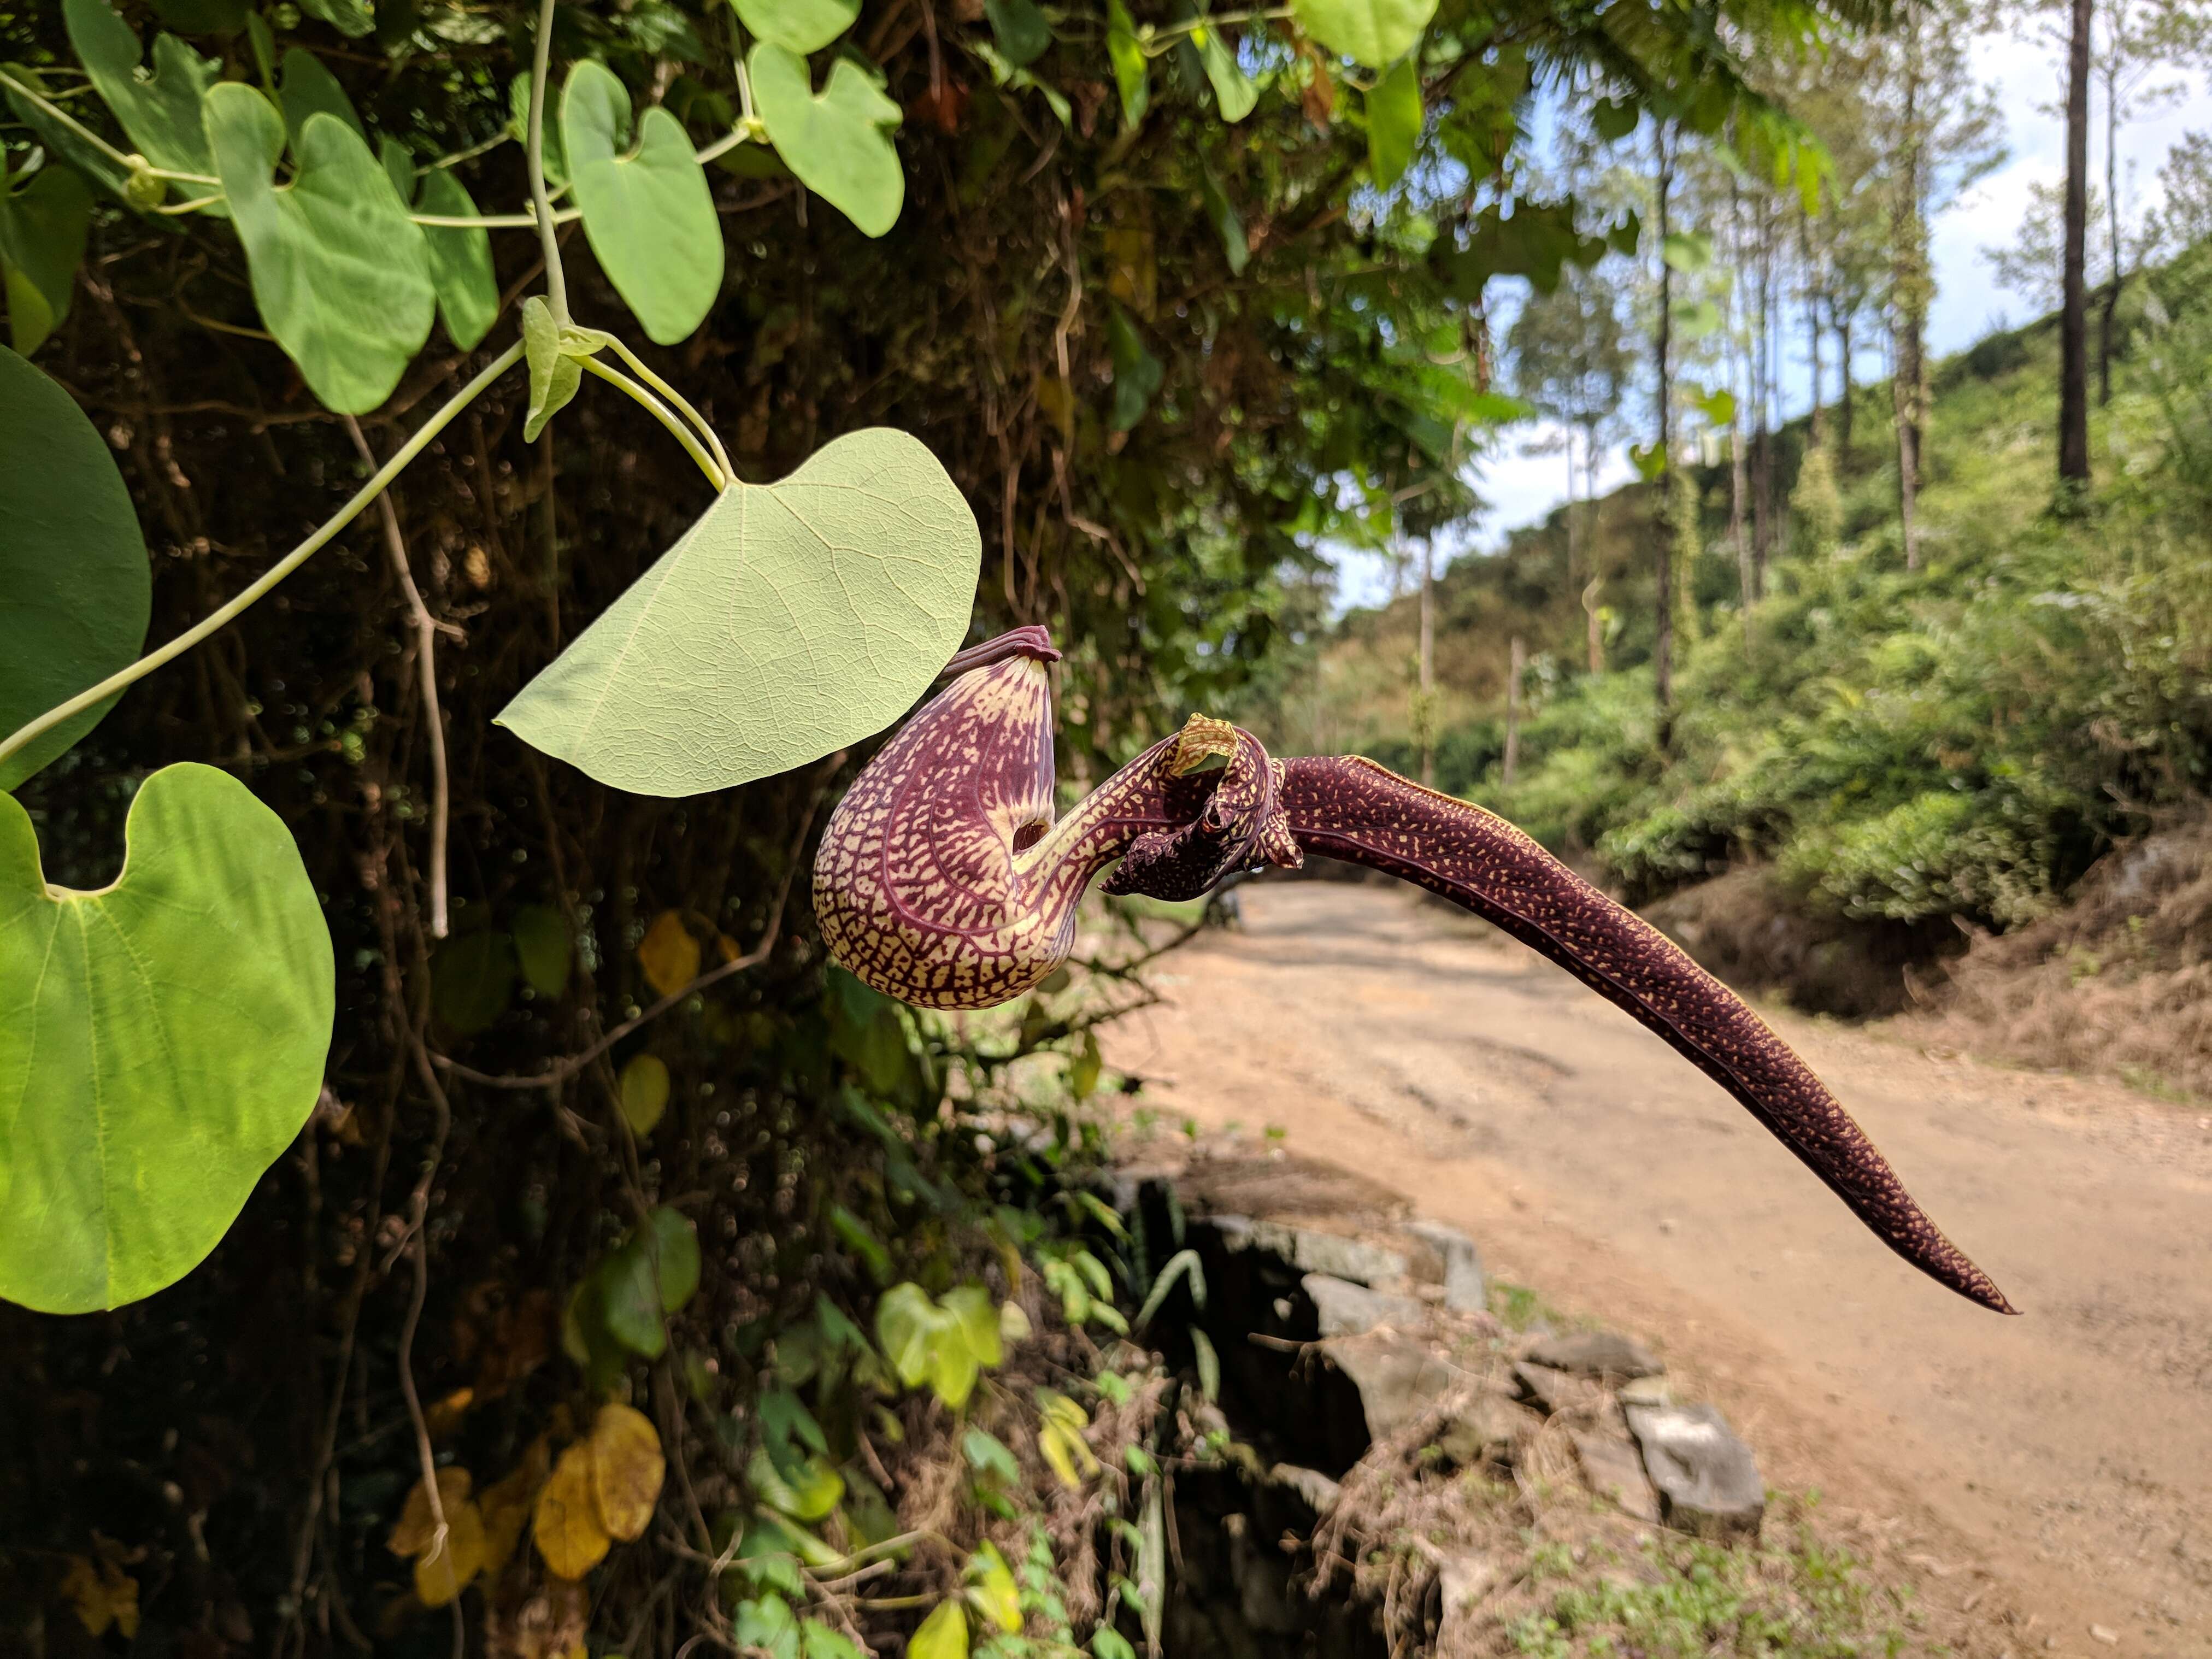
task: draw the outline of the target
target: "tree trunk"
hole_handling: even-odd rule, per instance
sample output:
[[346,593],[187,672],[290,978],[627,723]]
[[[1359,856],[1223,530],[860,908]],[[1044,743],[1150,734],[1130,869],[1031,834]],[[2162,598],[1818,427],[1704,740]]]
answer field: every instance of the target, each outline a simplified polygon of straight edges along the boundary
[[1917,4],[1908,9],[1902,129],[1904,139],[1898,198],[1894,206],[1893,258],[1896,263],[1893,394],[1899,459],[1900,522],[1907,570],[1918,568],[1917,501],[1922,453],[1922,408],[1923,337],[1927,280],[1926,225],[1922,209],[1923,190],[1920,103],[1924,22]]
[[1751,591],[1754,599],[1762,593],[1764,574],[1771,550],[1772,519],[1771,436],[1769,430],[1771,373],[1772,221],[1762,206],[1755,277],[1756,327],[1752,367],[1754,428],[1751,467],[1753,534],[1752,538]]
[[1510,641],[1509,674],[1506,692],[1506,721],[1501,781],[1509,788],[1514,782],[1518,760],[1522,681],[1525,668],[1525,650],[1522,638],[1516,635]]
[[1808,345],[1811,398],[1809,417],[1809,441],[1817,447],[1825,437],[1825,413],[1823,403],[1823,368],[1818,294],[1814,287],[1815,267],[1810,238],[1808,219],[1801,210],[1799,225],[1799,247],[1804,277],[1804,319]]
[[2117,15],[2107,29],[2111,49],[2105,73],[2106,103],[2106,120],[2107,203],[2110,269],[2100,311],[2098,344],[2099,407],[2109,406],[2112,392],[2112,367],[2116,314],[2124,276],[2117,143],[2120,122],[2120,46]]
[[1602,580],[1599,540],[1589,520],[1594,490],[1594,465],[1596,431],[1594,426],[1584,430],[1581,488],[1583,499],[1576,503],[1571,474],[1571,512],[1582,515],[1583,538],[1589,550],[1589,575],[1581,595],[1585,615],[1588,672],[1595,678],[1604,672],[1604,641],[1598,602]]
[[1854,386],[1853,381],[1853,331],[1851,317],[1841,307],[1832,303],[1832,316],[1839,318],[1835,327],[1838,344],[1839,392],[1838,402],[1838,462],[1839,472],[1848,465],[1852,445]]
[[1741,408],[1730,422],[1730,524],[1732,544],[1737,558],[1742,606],[1747,617],[1758,597],[1746,520],[1747,467]]
[[1421,708],[1421,781],[1426,787],[1434,786],[1433,629],[1432,541],[1425,536],[1420,560],[1419,678]]
[[[1656,742],[1662,754],[1672,748],[1672,670],[1674,576],[1669,490],[1662,482],[1659,493],[1662,532],[1655,538],[1656,610],[1654,653]],[[1660,266],[1660,299],[1655,348],[1656,375],[1656,438],[1662,460],[1671,466],[1671,334],[1672,272],[1662,253]],[[1657,231],[1662,251],[1668,236],[1673,160],[1668,149],[1666,128],[1662,123],[1656,127]]]
[[2090,478],[2087,398],[2086,263],[2087,140],[2093,0],[2072,0],[2066,107],[2067,136],[2063,300],[2061,322],[2061,374],[2057,470],[2062,494],[2087,487]]

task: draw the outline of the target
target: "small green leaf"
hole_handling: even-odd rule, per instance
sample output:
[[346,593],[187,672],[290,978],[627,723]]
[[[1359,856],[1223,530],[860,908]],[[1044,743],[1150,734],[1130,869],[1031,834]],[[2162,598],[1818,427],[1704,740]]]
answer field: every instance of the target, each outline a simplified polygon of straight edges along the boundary
[[[0,350],[0,736],[7,733],[130,664],[141,653],[150,611],[150,565],[131,499],[107,445],[66,391],[13,351]],[[0,764],[0,790],[12,790],[80,740],[112,708],[112,700],[59,725]]]
[[963,1436],[962,1443],[964,1457],[978,1475],[988,1475],[1011,1488],[1018,1486],[1021,1478],[1020,1468],[1012,1451],[999,1438],[979,1428],[969,1428]]
[[653,341],[671,345],[689,337],[706,317],[720,292],[724,271],[724,243],[708,180],[680,122],[665,108],[649,107],[637,122],[633,146],[630,95],[622,82],[601,63],[585,59],[572,70],[562,99],[561,127],[575,198],[592,249],[609,278]]
[[1640,112],[1635,101],[1622,98],[1609,98],[1598,100],[1591,106],[1590,113],[1593,128],[1599,138],[1605,143],[1615,143],[1632,136],[1639,124]]
[[[139,152],[163,169],[205,174],[214,173],[210,137],[203,125],[203,100],[217,79],[218,69],[173,35],[161,34],[154,43],[152,75],[141,76],[141,45],[134,29],[102,0],[64,0],[64,15],[70,41],[86,72]],[[192,186],[190,194],[205,194],[204,187]]]
[[1705,269],[1711,263],[1712,249],[1710,239],[1702,234],[1692,233],[1671,233],[1664,238],[1662,252],[1666,265],[1679,272],[1692,275]]
[[497,720],[526,741],[610,785],[642,793],[679,795],[718,789],[797,766],[876,732],[905,712],[958,647],[966,630],[981,560],[980,534],[964,499],[925,445],[904,434],[879,428],[837,438],[776,485],[732,484],[674,547],[510,702]]
[[641,1139],[649,1134],[663,1115],[671,1091],[670,1073],[665,1062],[653,1054],[637,1054],[626,1063],[618,1079],[621,1111],[632,1133]]
[[647,1224],[610,1255],[595,1275],[600,1282],[606,1329],[627,1348],[647,1359],[658,1358],[665,1348],[665,1330],[662,1315],[680,1310],[697,1291],[702,1261],[692,1224],[674,1209],[663,1206],[653,1212]]
[[984,0],[984,11],[1001,55],[1016,68],[1026,68],[1049,47],[1052,38],[1049,24],[1033,0]]
[[1641,479],[1647,483],[1656,481],[1668,471],[1668,459],[1664,448],[1655,443],[1631,446],[1627,452],[1628,457]]
[[757,1496],[777,1512],[803,1522],[819,1521],[830,1515],[843,1498],[845,1488],[842,1478],[820,1453],[811,1453],[781,1467],[765,1446],[757,1447],[746,1468],[746,1481]]
[[1718,330],[1723,324],[1723,316],[1717,303],[1710,301],[1677,302],[1672,313],[1674,331],[1679,340],[1686,343],[1703,339]]
[[1114,371],[1114,398],[1109,422],[1112,431],[1128,431],[1140,422],[1164,378],[1164,365],[1151,354],[1135,325],[1118,304],[1109,308],[1108,322],[1109,347]]
[[1202,1329],[1194,1325],[1188,1328],[1194,1346],[1194,1358],[1203,1398],[1209,1403],[1218,1402],[1220,1391],[1219,1360],[1212,1341]]
[[1304,31],[1326,48],[1370,68],[1382,69],[1408,53],[1437,9],[1437,0],[1293,0],[1295,16]]
[[980,1284],[969,1284],[947,1291],[939,1299],[939,1304],[959,1322],[967,1347],[983,1368],[994,1368],[1002,1363],[1003,1355],[999,1315],[987,1289]]
[[332,948],[313,885],[284,823],[238,781],[210,767],[182,763],[155,772],[139,789],[127,817],[123,872],[111,885],[88,892],[47,885],[29,815],[10,797],[0,797],[0,1145],[9,1148],[0,1192],[0,1296],[45,1312],[84,1312],[139,1300],[183,1277],[217,1243],[266,1168],[292,1143],[316,1103],[336,1006]]
[[1109,0],[1107,45],[1126,125],[1134,128],[1141,120],[1149,104],[1149,62],[1137,38],[1133,23],[1124,0]]
[[1203,191],[1206,211],[1222,240],[1224,253],[1232,275],[1242,275],[1249,261],[1250,247],[1239,211],[1210,168],[1203,173]]
[[816,1620],[808,1618],[800,1624],[802,1659],[865,1659],[862,1650],[846,1636]]
[[732,0],[732,5],[744,26],[754,36],[802,55],[828,46],[849,27],[859,14],[859,0]]
[[556,998],[564,993],[571,970],[573,946],[569,926],[560,912],[547,905],[525,905],[515,913],[510,927],[515,950],[525,980],[539,996]]
[[1008,1564],[996,1545],[986,1541],[971,1555],[965,1569],[968,1600],[981,1616],[1003,1633],[1012,1635],[1021,1632],[1023,1622],[1018,1589]]
[[577,359],[562,349],[562,331],[544,297],[533,295],[525,300],[520,309],[530,395],[523,434],[526,442],[534,442],[553,416],[574,397],[583,372]]
[[264,320],[322,403],[337,412],[362,414],[382,404],[428,337],[434,310],[427,248],[391,180],[359,134],[325,112],[308,114],[295,147],[298,168],[291,184],[279,190],[271,174],[284,149],[283,118],[262,94],[240,82],[224,82],[206,95],[206,131],[240,237],[246,247],[255,299]]
[[368,34],[375,27],[375,21],[367,0],[297,0],[301,10],[328,23],[346,37],[355,39]]
[[815,94],[805,59],[771,41],[755,46],[747,63],[757,107],[777,154],[807,187],[835,206],[868,237],[881,237],[896,222],[903,202],[903,172],[888,132],[900,125],[901,112],[867,71],[848,58],[834,62],[823,93]]
[[[313,53],[298,46],[289,49],[283,57],[281,98],[285,128],[296,149],[307,116],[319,111],[337,117],[366,141],[366,130],[342,86]],[[406,184],[398,186],[398,193],[403,204],[413,196],[411,164]],[[403,158],[407,154],[403,145],[398,150]]]
[[1249,115],[1257,101],[1258,88],[1244,73],[1237,61],[1233,44],[1214,27],[1206,26],[1198,32],[1198,50],[1204,70],[1215,94],[1219,112],[1225,122],[1236,124]]
[[[542,164],[549,185],[556,187],[568,183],[557,104],[549,100],[544,119]],[[532,82],[531,72],[526,70],[516,75],[510,82],[508,131],[518,144],[526,145],[528,110]]]
[[3,271],[12,342],[16,352],[33,354],[66,315],[84,251],[92,205],[91,194],[83,179],[69,168],[49,162],[21,190],[9,192],[5,178],[0,176],[0,271]]
[[1377,190],[1388,190],[1402,177],[1418,147],[1424,120],[1421,82],[1416,57],[1409,56],[1391,68],[1365,95],[1370,178]]
[[441,1024],[457,1036],[472,1036],[488,1028],[511,1006],[516,968],[515,952],[507,934],[488,929],[452,936],[439,946],[432,960],[433,1006]]
[[1090,1644],[1094,1659],[1136,1659],[1136,1650],[1127,1639],[1109,1626],[1101,1625],[1093,1630]]
[[734,1611],[732,1635],[740,1652],[765,1652],[773,1659],[800,1659],[799,1626],[787,1601],[773,1594],[740,1602]]
[[947,1600],[934,1608],[917,1630],[906,1649],[909,1659],[968,1659],[969,1650],[969,1627],[965,1612],[958,1600]]

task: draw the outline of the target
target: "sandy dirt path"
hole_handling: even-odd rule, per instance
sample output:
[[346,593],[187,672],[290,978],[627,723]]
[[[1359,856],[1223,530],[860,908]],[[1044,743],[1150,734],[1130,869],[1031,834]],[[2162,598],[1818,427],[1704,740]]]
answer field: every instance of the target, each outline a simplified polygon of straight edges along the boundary
[[1949,1599],[1985,1595],[2021,1653],[2212,1656],[2212,1117],[2079,1080],[1990,1068],[1781,1012],[1771,1019],[1850,1108],[1930,1212],[2027,1312],[2014,1320],[1986,1314],[1929,1282],[1891,1255],[1741,1109],[1640,1026],[1498,933],[1402,888],[1317,883],[1258,884],[1242,890],[1243,930],[1207,934],[1159,965],[1167,1001],[1113,1028],[1109,1063],[1146,1077],[1146,1104],[1213,1129],[1280,1127],[1286,1145],[1378,1179],[1478,1239],[1492,1273],[1539,1288],[1553,1302],[1648,1335],[1746,1431],[1775,1486],[1821,1490],[1890,1526]]

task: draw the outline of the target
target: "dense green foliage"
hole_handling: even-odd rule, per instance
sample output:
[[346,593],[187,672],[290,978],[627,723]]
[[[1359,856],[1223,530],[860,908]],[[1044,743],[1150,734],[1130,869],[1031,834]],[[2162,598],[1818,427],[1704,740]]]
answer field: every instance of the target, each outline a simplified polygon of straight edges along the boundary
[[[1643,901],[1746,858],[1769,859],[1808,908],[1848,916],[1910,921],[1949,915],[2007,927],[2046,910],[2114,836],[2142,831],[2160,807],[2204,793],[2212,769],[2212,529],[2204,386],[2212,364],[2211,260],[2200,250],[2157,274],[2127,313],[2113,402],[2095,416],[2098,491],[2075,515],[2054,514],[2039,475],[2046,460],[2057,343],[2047,322],[1987,339],[1936,371],[1917,572],[1905,569],[1897,514],[1894,450],[1876,450],[1890,388],[1861,388],[1856,447],[1842,454],[1835,410],[1824,421],[1828,469],[1811,465],[1806,422],[1778,434],[1782,481],[1793,507],[1766,597],[1745,617],[1729,535],[1727,468],[1698,474],[1703,548],[1681,610],[1674,750],[1660,752],[1653,725],[1649,580],[1637,585],[1634,550],[1657,507],[1648,488],[1634,485],[1589,509],[1601,556],[1627,586],[1608,673],[1581,672],[1583,617],[1569,590],[1563,511],[1493,558],[1462,560],[1439,583],[1439,629],[1469,641],[1455,666],[1481,690],[1438,740],[1438,779],[1510,816],[1555,848],[1595,860],[1631,896]],[[1509,788],[1499,777],[1501,636],[1521,629],[1534,641],[1521,774]],[[1352,619],[1336,651],[1355,659],[1389,649],[1359,641],[1392,626],[1393,617]],[[1378,720],[1368,751],[1401,764],[1410,751]]]

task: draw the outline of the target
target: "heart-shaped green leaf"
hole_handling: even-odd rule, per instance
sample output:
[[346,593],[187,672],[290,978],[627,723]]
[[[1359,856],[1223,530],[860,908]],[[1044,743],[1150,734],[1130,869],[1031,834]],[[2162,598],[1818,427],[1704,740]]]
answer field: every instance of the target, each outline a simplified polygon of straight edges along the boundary
[[[203,103],[217,75],[217,66],[204,59],[176,37],[163,33],[155,40],[152,76],[141,78],[141,42],[133,29],[103,0],[64,0],[64,15],[70,42],[91,81],[139,151],[158,167],[204,174],[215,171],[203,122]],[[194,186],[192,194],[205,194],[204,187]]]
[[313,887],[284,824],[237,781],[212,768],[185,763],[158,771],[142,786],[128,815],[125,867],[113,885],[86,893],[46,885],[29,816],[10,797],[0,800],[0,1297],[47,1312],[81,1312],[131,1303],[175,1281],[207,1255],[235,1217],[262,1173],[298,1133],[318,1098],[335,1010],[332,949]]
[[1389,190],[1406,173],[1420,137],[1424,116],[1419,73],[1414,59],[1410,56],[1392,67],[1364,96],[1371,181],[1378,190]]
[[[105,442],[71,398],[47,376],[12,352],[0,350],[0,734],[7,733],[131,663],[142,649],[150,609],[149,562],[130,495]],[[0,764],[0,790],[13,789],[80,739],[112,705],[111,701],[55,727]]]
[[724,269],[724,246],[708,180],[681,124],[665,108],[650,107],[637,123],[635,149],[629,150],[632,102],[622,82],[603,64],[587,59],[574,65],[563,92],[561,116],[563,146],[588,241],[606,275],[654,342],[670,345],[688,337],[704,319],[720,291]]
[[1216,28],[1207,24],[1196,30],[1195,40],[1205,73],[1215,94],[1219,112],[1224,121],[1234,124],[1248,116],[1256,103],[1258,89],[1239,65],[1232,43]]
[[562,331],[543,296],[532,295],[525,300],[520,309],[520,322],[530,391],[523,435],[526,441],[534,442],[551,418],[573,398],[583,373],[579,357],[566,349]]
[[564,993],[571,971],[573,945],[570,926],[561,912],[548,905],[532,904],[521,907],[512,920],[511,933],[522,974],[526,981],[539,996],[557,998]]
[[1049,24],[1033,0],[984,0],[984,12],[1001,55],[1015,67],[1028,67],[1049,47],[1052,38]]
[[757,37],[803,55],[829,45],[848,28],[859,15],[859,0],[732,0],[732,6],[746,28]]
[[1133,128],[1141,119],[1149,104],[1149,62],[1136,36],[1134,25],[1124,0],[1109,0],[1107,45],[1126,125]]
[[1292,0],[1295,16],[1304,30],[1327,48],[1370,68],[1383,69],[1408,52],[1437,9],[1437,0]]
[[[422,227],[440,316],[454,343],[465,350],[473,349],[486,336],[499,311],[499,293],[488,232],[482,228]],[[479,210],[462,183],[450,169],[433,169],[422,178],[418,204],[422,213],[447,217],[476,217]]]
[[254,296],[264,322],[325,406],[342,413],[363,413],[383,403],[427,338],[435,307],[427,247],[390,179],[359,134],[325,112],[309,113],[294,147],[298,169],[292,183],[279,188],[271,176],[285,145],[283,118],[264,96],[242,83],[225,82],[209,92],[204,110],[208,139],[248,260]]
[[[6,100],[12,114],[34,132],[52,156],[59,157],[88,179],[120,198],[124,196],[131,173],[18,90],[19,87],[50,98],[54,88],[37,71],[19,63],[0,64],[0,76],[7,80]],[[151,220],[173,234],[182,234],[182,227],[175,218],[161,217]]]
[[673,547],[503,710],[497,719],[528,742],[611,785],[645,794],[680,795],[726,787],[801,764],[881,729],[908,708],[962,642],[981,560],[979,532],[965,501],[931,452],[910,434],[877,428],[836,439],[775,485],[732,484]]
[[[366,140],[366,130],[343,87],[314,54],[301,47],[292,47],[283,55],[280,99],[287,132],[296,147],[307,116],[319,111],[338,118]],[[401,200],[407,200],[412,189],[401,191]]]
[[807,187],[840,210],[864,234],[879,238],[896,222],[903,202],[903,171],[888,134],[900,125],[901,112],[868,73],[849,58],[835,62],[822,94],[815,95],[805,59],[771,42],[757,44],[747,59],[756,104],[778,154]]
[[78,265],[82,263],[91,210],[91,194],[84,181],[71,170],[50,162],[18,191],[9,191],[5,178],[0,178],[0,270],[4,278],[12,340],[16,352],[33,353],[67,313]]

